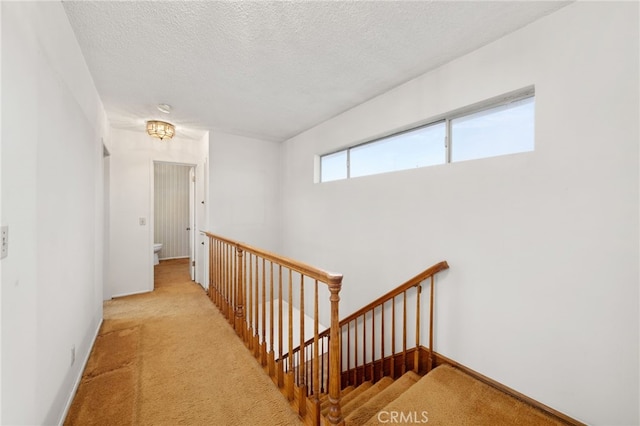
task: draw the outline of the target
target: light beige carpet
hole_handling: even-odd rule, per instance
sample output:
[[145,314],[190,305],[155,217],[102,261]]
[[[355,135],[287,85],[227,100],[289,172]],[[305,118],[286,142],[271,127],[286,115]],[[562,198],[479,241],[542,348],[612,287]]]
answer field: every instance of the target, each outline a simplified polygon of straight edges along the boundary
[[229,324],[208,299],[200,286],[190,281],[188,273],[188,264],[183,261],[166,261],[155,267],[156,290],[152,293],[121,298],[104,303],[104,321],[65,424],[70,425],[298,425],[302,424],[286,400],[235,334]]

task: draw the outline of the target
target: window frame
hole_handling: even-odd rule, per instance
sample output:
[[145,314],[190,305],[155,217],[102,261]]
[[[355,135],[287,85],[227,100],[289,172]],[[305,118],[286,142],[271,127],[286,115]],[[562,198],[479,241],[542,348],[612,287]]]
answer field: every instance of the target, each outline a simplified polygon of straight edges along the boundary
[[[445,158],[443,164],[448,164],[452,163],[452,146],[455,141],[452,141],[452,121],[464,117],[503,106],[529,98],[533,98],[535,104],[535,88],[533,85],[525,88],[514,91],[467,106],[429,119],[418,124],[352,145],[317,156],[318,160],[318,177],[317,182],[322,183],[348,179],[352,179],[351,174],[350,154],[351,149],[358,148],[367,145],[373,144],[398,136],[411,132],[442,123],[445,124],[444,148],[445,154]],[[322,180],[322,159],[325,157],[346,151],[346,178],[337,179],[326,181]],[[359,177],[371,176],[396,171],[411,170],[409,169],[400,169],[386,172],[376,173]],[[481,157],[477,159],[497,157],[491,156],[489,157]],[[418,168],[431,167],[432,166],[422,166]],[[503,154],[497,156],[507,155],[511,154]]]

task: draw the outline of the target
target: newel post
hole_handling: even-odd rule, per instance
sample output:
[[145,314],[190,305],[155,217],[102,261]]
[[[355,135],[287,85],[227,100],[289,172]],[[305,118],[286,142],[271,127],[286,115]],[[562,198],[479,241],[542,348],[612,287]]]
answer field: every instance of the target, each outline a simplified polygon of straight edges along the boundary
[[236,245],[237,257],[237,293],[235,317],[235,328],[238,335],[244,340],[244,318],[245,314],[244,309],[244,303],[245,299],[244,294],[244,286],[243,249],[237,246]]
[[340,404],[341,388],[341,368],[340,364],[341,358],[341,335],[339,321],[339,293],[341,289],[342,279],[341,275],[331,276],[328,284],[330,292],[331,312],[331,316],[329,358],[329,398],[330,406],[327,418],[328,423],[332,425],[344,425],[344,420],[342,416]]

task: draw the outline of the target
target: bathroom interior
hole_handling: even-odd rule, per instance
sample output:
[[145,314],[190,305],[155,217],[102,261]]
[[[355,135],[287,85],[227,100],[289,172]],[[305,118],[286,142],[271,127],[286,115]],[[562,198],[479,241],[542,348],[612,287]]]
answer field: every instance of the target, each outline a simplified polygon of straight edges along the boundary
[[[194,238],[195,221],[193,204],[194,198],[192,181],[195,171],[195,165],[158,162],[154,162],[154,265],[159,265],[161,261],[174,260],[178,263],[183,264],[185,269],[191,269],[189,259],[193,258],[194,250],[193,246]],[[193,280],[193,270],[191,276]]]

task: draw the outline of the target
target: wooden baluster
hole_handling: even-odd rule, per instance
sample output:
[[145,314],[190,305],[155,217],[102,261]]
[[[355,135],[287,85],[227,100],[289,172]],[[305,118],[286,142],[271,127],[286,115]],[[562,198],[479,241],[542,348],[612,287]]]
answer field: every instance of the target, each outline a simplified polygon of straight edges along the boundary
[[229,319],[228,312],[228,294],[227,290],[228,282],[228,257],[229,259],[228,250],[229,252],[228,246],[225,242],[223,248],[224,252],[223,265],[224,270],[222,279],[224,303],[224,314],[227,320]]
[[323,337],[321,341],[321,350],[322,356],[321,360],[320,373],[321,380],[320,385],[320,393],[324,393],[325,391],[325,355],[324,357],[325,351],[325,342],[326,338]]
[[233,256],[232,250],[230,245],[227,245],[227,287],[228,307],[227,318],[232,326],[234,326],[235,308],[233,304],[233,289],[232,282],[233,276],[232,272],[233,264],[232,262]]
[[230,320],[234,330],[236,326],[235,322],[237,309],[237,303],[236,294],[237,290],[236,273],[236,264],[235,266],[236,254],[237,254],[234,246],[230,246],[230,260],[229,264],[230,270],[230,278],[229,282],[230,288],[230,297],[231,303]]
[[243,249],[237,246],[237,257],[236,262],[237,270],[236,274],[237,282],[236,288],[237,286],[236,302],[237,306],[236,311],[236,331],[242,340],[244,341],[245,337],[245,327],[244,284],[244,275]]
[[385,371],[384,367],[385,353],[385,330],[384,311],[385,307],[384,306],[384,301],[381,305],[381,348],[380,346],[381,354],[381,370],[380,377],[384,376],[384,371]]
[[371,327],[371,361],[370,376],[373,382],[376,382],[374,366],[375,362],[375,307],[373,307],[371,311],[372,324]]
[[358,355],[359,351],[358,338],[358,318],[357,316],[354,320],[355,324],[354,333],[354,358],[355,356],[354,363],[354,378],[353,383],[356,387],[357,386],[361,383],[358,377]]
[[339,303],[340,299],[339,294],[342,283],[342,276],[333,276],[328,284],[331,295],[330,299],[331,303],[331,317],[330,340],[330,359],[329,400],[330,406],[327,418],[329,424],[341,425],[344,424],[341,411],[340,402],[341,392],[340,345],[341,341],[339,319]]
[[355,382],[351,379],[351,340],[350,333],[351,325],[350,327],[351,322],[346,323],[347,331],[347,376],[346,374],[347,380],[347,385],[351,385]]
[[314,387],[313,372],[313,344],[305,347],[305,382],[307,386],[311,393],[313,393]]
[[321,378],[320,373],[320,367],[319,326],[318,317],[319,319],[318,296],[318,280],[316,279],[314,283],[314,338],[312,360],[311,386],[313,390],[312,401],[313,410],[312,415],[312,421],[314,425],[320,425],[320,413],[321,413],[319,397],[320,393],[320,382]]
[[219,241],[214,240],[215,249],[214,256],[215,270],[213,275],[214,277],[214,283],[213,283],[215,294],[215,301],[218,308],[220,309],[219,290],[219,270],[220,272],[219,263]]
[[406,290],[403,293],[403,321],[402,325],[403,351],[402,361],[403,359],[402,368],[402,374],[406,373],[407,359],[406,331],[407,327],[406,328],[407,318],[407,303]]
[[363,341],[362,348],[363,356],[362,373],[363,381],[367,381],[366,368],[366,364],[367,360],[366,355],[367,349],[366,318],[366,312],[362,315],[363,321]]
[[289,284],[288,288],[289,292],[288,307],[288,342],[289,370],[287,374],[287,397],[291,402],[294,398],[293,388],[294,382],[294,373],[295,365],[292,364],[293,360],[293,298],[292,275],[292,271],[290,268],[289,273]]
[[278,385],[280,388],[284,387],[283,343],[283,310],[282,271],[282,267],[280,264],[279,269],[279,277],[278,281],[279,285],[278,291],[279,295],[278,310],[278,325],[279,329],[278,334],[278,355],[280,362],[278,368]]
[[216,293],[216,304],[221,311],[222,311],[221,291],[220,287],[221,275],[221,254],[220,241],[216,240],[216,250],[215,257],[216,255],[215,262],[216,263],[215,280],[216,280],[214,284]]
[[211,236],[208,236],[209,242],[209,287],[210,291],[209,296],[212,302],[216,303],[213,296],[213,290],[215,286],[215,274],[216,270],[215,261],[215,242]]
[[213,293],[211,290],[212,285],[211,284],[211,278],[214,270],[213,267],[213,247],[211,244],[211,237],[207,236],[207,238],[209,242],[209,250],[207,258],[209,259],[209,283],[208,281],[207,286],[209,289],[209,300],[214,300],[210,297]]
[[229,306],[228,317],[229,321],[235,330],[235,315],[234,292],[234,287],[233,282],[234,276],[233,269],[234,265],[233,261],[235,257],[235,254],[232,246],[230,244],[228,247],[228,288]]
[[214,273],[215,280],[214,284],[216,295],[216,304],[220,310],[221,307],[219,282],[220,284],[220,249],[219,245],[220,245],[219,241],[215,241],[216,248],[214,261],[216,265],[215,268],[215,275]]
[[433,326],[434,304],[434,277],[432,274],[430,282],[430,309],[429,332],[429,356],[427,364],[427,372],[431,371],[431,369],[435,367],[435,357],[433,351]]
[[266,261],[263,257],[262,262],[262,336],[261,351],[260,358],[262,367],[267,365],[266,347],[266,283],[266,266]]
[[305,322],[304,297],[304,275],[300,274],[300,346],[301,359],[298,365],[299,372],[298,383],[299,388],[298,391],[298,414],[304,418],[306,411],[307,388],[306,381],[306,360],[304,356],[305,352],[305,333],[304,326]]
[[391,378],[395,379],[395,347],[396,337],[395,330],[396,332],[395,321],[396,314],[395,311],[395,296],[391,299],[392,307],[392,317],[391,332],[392,336],[391,341],[391,361],[390,372]]
[[319,379],[320,381],[319,372],[319,324],[318,320],[319,316],[318,299],[318,280],[315,280],[314,295],[314,342],[313,351],[314,349],[313,358],[313,372],[315,375],[315,381],[313,382],[313,386],[314,402],[318,400],[319,392]]
[[249,318],[251,310],[251,306],[249,302],[250,296],[250,287],[251,283],[248,279],[248,270],[250,263],[250,257],[248,257],[249,253],[245,249],[245,255],[242,262],[243,278],[243,303],[244,309],[243,322],[244,344],[249,348],[252,339],[252,335],[250,331],[251,325],[249,321]]
[[274,276],[274,272],[273,261],[270,261],[270,286],[269,284],[270,292],[270,317],[269,340],[268,367],[270,377],[275,377],[275,367],[274,344]]
[[255,293],[254,302],[255,300],[254,313],[254,340],[253,344],[254,352],[254,356],[258,358],[260,351],[259,336],[260,332],[259,325],[259,278],[258,255],[256,255],[254,264],[255,270],[254,277]]
[[219,286],[221,295],[221,301],[222,313],[226,318],[226,270],[227,266],[226,264],[227,252],[227,248],[225,244],[221,242],[220,249],[220,279]]
[[414,372],[417,373],[419,372],[419,355],[420,349],[419,351],[420,345],[420,311],[421,295],[422,287],[420,283],[416,288],[416,333],[415,342],[414,363]]
[[216,285],[218,293],[218,299],[219,301],[218,306],[224,316],[223,284],[223,280],[224,268],[223,263],[224,253],[224,249],[222,243],[218,240],[218,258],[217,263],[218,261],[217,281]]
[[248,296],[249,298],[247,307],[249,316],[248,319],[248,333],[249,337],[248,342],[248,346],[250,350],[253,350],[253,337],[254,333],[253,322],[254,304],[253,293],[253,272],[252,263],[254,254],[248,253],[247,259],[248,267]]
[[227,318],[233,327],[234,313],[233,300],[232,293],[233,289],[231,281],[232,281],[232,262],[233,256],[231,246],[227,244],[227,257],[226,261],[227,267],[226,285],[227,299]]

